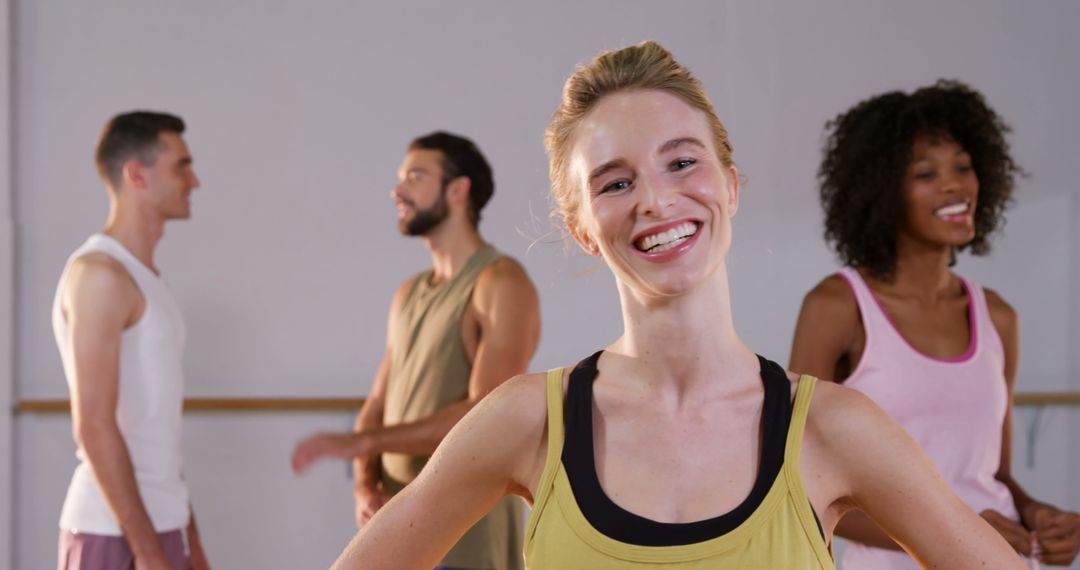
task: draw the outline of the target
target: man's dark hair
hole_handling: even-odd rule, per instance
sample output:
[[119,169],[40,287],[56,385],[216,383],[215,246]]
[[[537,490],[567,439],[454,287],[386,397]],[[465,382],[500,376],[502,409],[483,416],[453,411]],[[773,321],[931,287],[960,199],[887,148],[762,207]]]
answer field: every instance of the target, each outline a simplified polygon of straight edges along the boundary
[[492,172],[488,162],[475,144],[469,139],[442,131],[438,131],[417,138],[410,144],[409,149],[436,150],[442,152],[443,185],[460,176],[464,176],[470,179],[469,203],[470,207],[470,218],[475,227],[479,223],[481,211],[494,193],[494,184]]
[[979,186],[977,204],[974,214],[975,238],[959,249],[969,248],[975,255],[983,255],[990,250],[989,238],[1004,222],[1004,211],[1010,202],[1016,178],[1025,174],[1013,160],[1005,136],[1011,130],[986,102],[981,94],[959,81],[940,80],[934,84],[909,94],[897,91],[886,93],[864,100],[826,124],[827,139],[818,173],[820,200],[825,213],[825,235],[844,264],[865,269],[876,278],[890,278],[897,260],[897,239],[905,216],[902,188],[904,177],[912,159],[915,140],[922,136],[936,137],[957,143],[970,155]]
[[154,163],[161,148],[159,135],[164,132],[182,134],[186,128],[182,119],[170,114],[146,111],[135,111],[116,115],[104,127],[98,140],[95,156],[97,166],[100,176],[114,187],[119,187],[124,163],[133,158],[142,164],[148,166]]

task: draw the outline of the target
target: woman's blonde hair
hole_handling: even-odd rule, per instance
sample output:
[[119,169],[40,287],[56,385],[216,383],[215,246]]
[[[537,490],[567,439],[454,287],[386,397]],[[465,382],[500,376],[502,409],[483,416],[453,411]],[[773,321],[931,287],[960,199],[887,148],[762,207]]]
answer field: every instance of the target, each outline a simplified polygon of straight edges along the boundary
[[587,65],[580,66],[565,84],[561,103],[553,115],[545,134],[545,145],[549,158],[549,173],[557,212],[566,226],[577,225],[580,196],[569,179],[568,164],[573,135],[577,127],[590,110],[604,97],[621,91],[638,90],[657,90],[676,96],[692,107],[704,112],[712,132],[719,159],[726,168],[732,166],[732,148],[726,129],[717,117],[712,105],[700,82],[690,71],[675,60],[671,53],[654,41],[646,41],[637,45],[603,53]]

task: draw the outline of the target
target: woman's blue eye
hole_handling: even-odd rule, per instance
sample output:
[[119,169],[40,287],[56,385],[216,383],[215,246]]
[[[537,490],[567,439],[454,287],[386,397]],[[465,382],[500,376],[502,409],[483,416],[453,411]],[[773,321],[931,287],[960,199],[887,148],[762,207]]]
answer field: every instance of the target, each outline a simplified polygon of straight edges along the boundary
[[602,192],[616,191],[623,190],[629,187],[631,181],[625,180],[618,180],[604,186],[601,191]]
[[672,171],[680,170],[684,169],[696,163],[696,161],[692,159],[680,159],[671,163],[670,167]]

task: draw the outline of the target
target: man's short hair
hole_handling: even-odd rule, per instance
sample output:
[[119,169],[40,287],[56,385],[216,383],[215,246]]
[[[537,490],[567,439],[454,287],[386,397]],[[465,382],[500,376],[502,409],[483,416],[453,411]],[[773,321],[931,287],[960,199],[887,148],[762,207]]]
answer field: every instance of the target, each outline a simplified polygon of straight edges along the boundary
[[464,176],[470,179],[469,203],[470,207],[470,218],[474,225],[478,225],[481,211],[494,193],[494,184],[492,172],[488,162],[475,144],[467,138],[442,131],[438,131],[417,138],[410,145],[409,149],[437,150],[443,154],[442,164],[444,185],[455,178]]
[[167,113],[144,111],[133,111],[115,116],[104,127],[99,137],[95,153],[97,167],[101,178],[116,189],[120,186],[123,164],[133,158],[148,167],[154,163],[161,148],[159,136],[164,132],[182,134],[186,128],[182,118]]

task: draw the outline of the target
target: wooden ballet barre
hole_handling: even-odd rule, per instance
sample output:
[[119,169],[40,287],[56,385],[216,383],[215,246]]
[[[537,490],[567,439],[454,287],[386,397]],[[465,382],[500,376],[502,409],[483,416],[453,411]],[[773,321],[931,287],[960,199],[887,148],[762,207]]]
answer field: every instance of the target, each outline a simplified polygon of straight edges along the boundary
[[[357,411],[364,402],[364,398],[189,398],[184,400],[184,410],[188,412],[300,411]],[[40,413],[70,413],[70,400],[27,400],[18,403],[14,409],[15,414]]]
[[1080,405],[1080,392],[1026,392],[1014,394],[1014,405]]
[[[244,412],[337,411],[357,411],[364,402],[364,398],[187,398],[184,403],[184,410],[190,412]],[[1020,406],[1038,406],[1042,405],[1069,406],[1080,405],[1080,392],[1026,392],[1014,394],[1014,404]],[[27,400],[18,403],[14,408],[14,414],[70,413],[70,400]]]

